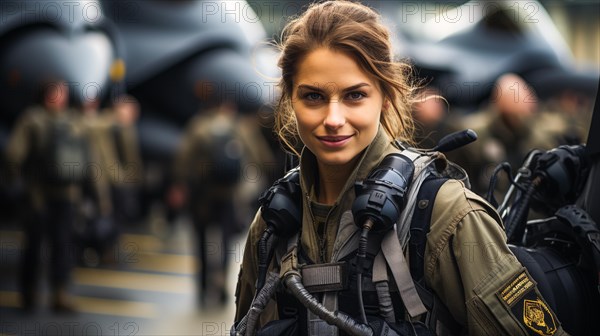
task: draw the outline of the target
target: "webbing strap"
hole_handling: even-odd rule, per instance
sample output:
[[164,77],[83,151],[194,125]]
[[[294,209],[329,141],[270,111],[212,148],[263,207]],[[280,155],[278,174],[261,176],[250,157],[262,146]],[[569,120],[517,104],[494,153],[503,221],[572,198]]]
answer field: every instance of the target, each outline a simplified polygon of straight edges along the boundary
[[[307,330],[308,336],[319,336],[323,335],[338,336],[339,332],[338,328],[334,325],[329,324],[311,311],[310,309],[306,309],[307,311]],[[323,294],[323,298],[321,303],[330,311],[334,312],[338,310],[337,301],[337,292],[328,292]]]
[[298,261],[297,252],[299,232],[294,235],[288,241],[288,245],[286,254],[283,257],[280,262],[280,277],[283,279],[288,272],[294,272],[300,275],[298,268]]
[[375,258],[374,261],[372,273],[372,281],[375,283],[383,281],[388,281],[388,276],[387,269],[384,257],[381,251],[379,251],[379,252]]
[[402,248],[398,239],[395,228],[391,230],[383,237],[382,250],[385,258],[390,267],[401,297],[407,311],[412,318],[427,312],[427,310],[423,304],[417,292],[406,260],[403,254]]

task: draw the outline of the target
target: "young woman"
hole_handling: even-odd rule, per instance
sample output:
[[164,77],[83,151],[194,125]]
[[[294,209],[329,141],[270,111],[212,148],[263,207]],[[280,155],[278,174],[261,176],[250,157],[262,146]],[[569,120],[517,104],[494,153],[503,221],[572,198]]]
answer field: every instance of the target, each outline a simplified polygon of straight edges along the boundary
[[[299,138],[303,147],[300,155],[301,225],[295,246],[293,260],[299,270],[306,265],[336,268],[342,260],[351,265],[357,249],[360,231],[353,221],[351,208],[356,198],[355,183],[364,179],[388,154],[402,152],[394,140],[410,144],[413,124],[409,113],[415,88],[409,81],[410,66],[394,62],[388,32],[374,11],[360,4],[343,1],[329,1],[313,5],[302,15],[288,24],[282,33],[280,65],[282,71],[281,94],[276,115],[276,131],[283,143],[294,149],[299,145],[293,141]],[[472,335],[546,335],[563,333],[558,321],[541,296],[534,282],[506,245],[501,221],[493,208],[455,179],[449,179],[441,187],[434,201],[423,261],[424,283],[447,308],[448,317],[456,322],[460,332]],[[388,260],[388,250],[378,247],[386,256],[393,310],[392,316],[384,317],[368,306],[383,304],[381,297],[365,294],[365,302],[355,294],[356,267],[346,266],[343,277],[351,278],[346,287],[309,294],[332,314],[328,316],[307,308],[306,302],[289,295],[290,283],[286,282],[261,312],[256,328],[258,334],[267,330],[280,333],[285,328],[273,329],[277,321],[286,321],[287,333],[328,335],[334,334],[379,332],[385,324],[400,335],[408,319],[412,335],[420,317],[410,313],[411,304],[397,288],[404,288],[393,273],[398,266]],[[258,213],[250,229],[238,282],[236,325],[244,324],[254,299],[258,274],[258,243],[267,225]],[[340,311],[355,321],[358,329],[338,328],[355,322],[331,322],[341,316]],[[288,259],[275,257],[269,267],[278,273]],[[397,222],[395,230],[406,237],[410,223]],[[435,333],[456,332],[441,320]],[[365,292],[375,290],[370,279],[365,279]],[[400,240],[401,248],[408,260],[407,242]],[[352,253],[344,253],[352,243]],[[367,270],[363,277],[375,273]]]

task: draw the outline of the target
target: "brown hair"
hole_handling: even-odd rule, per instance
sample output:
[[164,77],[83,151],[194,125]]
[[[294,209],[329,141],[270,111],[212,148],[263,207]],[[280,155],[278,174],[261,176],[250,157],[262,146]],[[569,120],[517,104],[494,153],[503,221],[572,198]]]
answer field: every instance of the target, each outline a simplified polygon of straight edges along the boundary
[[280,47],[281,54],[278,64],[282,71],[282,76],[279,82],[281,93],[275,116],[275,131],[285,146],[296,153],[297,136],[297,124],[291,103],[293,87],[293,79],[297,71],[297,65],[306,54],[320,47],[346,53],[356,61],[363,71],[373,76],[380,86],[385,102],[380,121],[384,129],[391,138],[411,143],[414,130],[411,108],[415,88],[410,81],[411,68],[408,64],[394,61],[389,31],[381,22],[379,14],[364,5],[349,1],[328,1],[317,4],[312,4],[305,13],[288,23],[282,32]]

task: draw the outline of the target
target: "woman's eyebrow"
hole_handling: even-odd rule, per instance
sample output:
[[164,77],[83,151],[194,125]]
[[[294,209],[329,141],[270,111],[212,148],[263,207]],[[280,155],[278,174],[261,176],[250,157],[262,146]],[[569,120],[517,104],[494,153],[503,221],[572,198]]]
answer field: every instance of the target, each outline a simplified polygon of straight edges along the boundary
[[[308,90],[320,92],[326,91],[321,87],[323,87],[327,88],[332,86],[333,85],[329,84],[322,86],[317,86],[305,84],[299,84],[298,86],[298,90]],[[343,92],[345,92],[352,91],[365,86],[370,86],[370,84],[362,82],[348,87],[341,90]]]
[[322,92],[324,90],[316,86],[305,84],[299,84],[298,86],[298,90],[306,90]]
[[353,85],[342,90],[344,92],[352,91],[358,89],[362,87],[369,86],[371,85],[367,83],[358,83],[360,84]]

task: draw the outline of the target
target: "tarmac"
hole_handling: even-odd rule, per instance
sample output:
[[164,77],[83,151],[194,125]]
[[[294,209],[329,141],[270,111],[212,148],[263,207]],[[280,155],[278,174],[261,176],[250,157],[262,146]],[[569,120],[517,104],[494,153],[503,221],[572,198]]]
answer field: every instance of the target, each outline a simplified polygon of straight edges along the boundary
[[[32,311],[24,311],[21,306],[17,283],[18,268],[24,245],[24,235],[16,222],[0,223],[0,336],[26,335],[30,336],[47,335],[67,335],[71,336],[88,335],[144,335],[228,335],[234,318],[234,293],[245,240],[245,233],[235,237],[229,252],[231,260],[227,280],[228,300],[224,307],[216,303],[209,303],[202,307],[197,304],[195,273],[200,266],[196,264],[194,235],[189,220],[182,218],[169,225],[158,216],[132,227],[124,228],[118,242],[111,253],[101,261],[93,251],[83,251],[77,266],[73,271],[71,291],[76,308],[76,313],[57,314],[48,307],[48,284],[44,273],[40,283],[40,304]],[[213,253],[221,253],[218,243],[208,248]],[[48,265],[48,257],[45,253],[42,257],[43,268]]]

